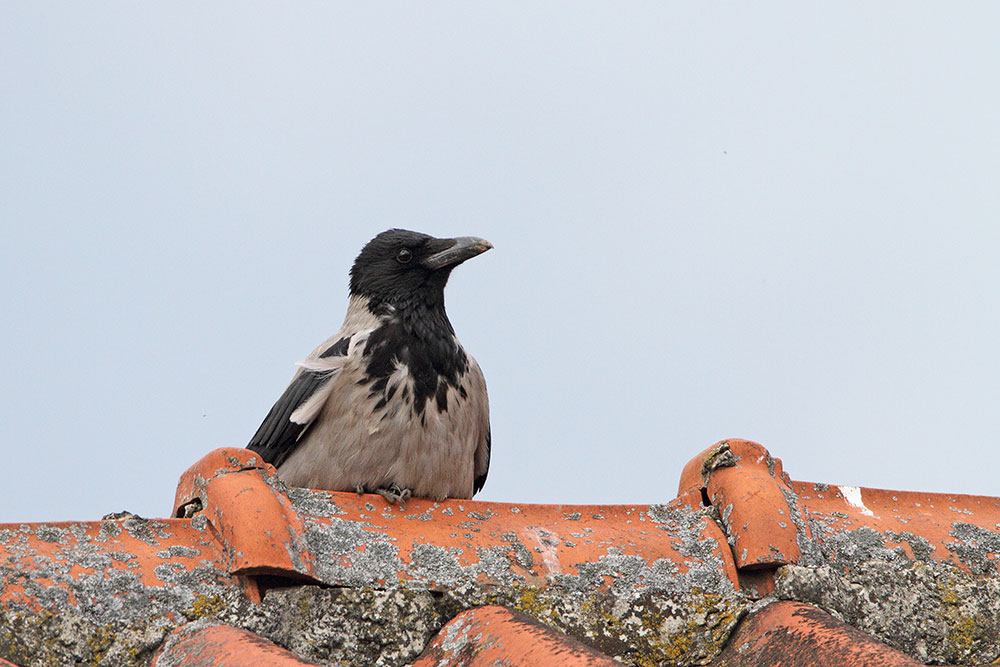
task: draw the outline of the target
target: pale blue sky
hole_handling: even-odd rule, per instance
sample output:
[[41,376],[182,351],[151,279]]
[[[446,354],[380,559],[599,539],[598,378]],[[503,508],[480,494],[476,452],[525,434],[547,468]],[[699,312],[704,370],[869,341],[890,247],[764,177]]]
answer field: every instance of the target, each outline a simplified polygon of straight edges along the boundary
[[683,463],[720,438],[743,437],[764,443],[795,479],[880,487],[1000,495],[992,453],[1000,396],[1000,120],[1000,5],[993,3],[126,3],[5,2],[0,7],[0,307],[0,438],[7,470],[0,488],[0,521],[91,519],[123,508],[147,516],[166,516],[181,472],[213,447],[244,446],[304,355],[340,325],[346,304],[347,269],[365,241],[387,227],[488,238],[496,249],[456,270],[446,294],[450,316],[462,340],[484,368],[491,394],[494,460],[482,500],[553,503],[646,503],[673,499]]

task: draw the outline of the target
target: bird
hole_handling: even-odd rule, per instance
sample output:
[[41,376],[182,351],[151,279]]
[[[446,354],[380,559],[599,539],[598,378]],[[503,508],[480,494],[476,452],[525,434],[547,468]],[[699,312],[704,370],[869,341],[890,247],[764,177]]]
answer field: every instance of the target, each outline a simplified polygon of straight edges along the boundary
[[290,382],[246,446],[275,467],[279,478],[289,486],[336,491],[373,492],[402,507],[410,497],[466,499],[480,491],[486,482],[491,456],[491,435],[487,389],[483,373],[475,359],[461,346],[445,310],[444,289],[454,267],[494,247],[479,237],[439,238],[405,229],[390,229],[379,234],[365,245],[350,268],[348,308],[342,327],[301,361]]

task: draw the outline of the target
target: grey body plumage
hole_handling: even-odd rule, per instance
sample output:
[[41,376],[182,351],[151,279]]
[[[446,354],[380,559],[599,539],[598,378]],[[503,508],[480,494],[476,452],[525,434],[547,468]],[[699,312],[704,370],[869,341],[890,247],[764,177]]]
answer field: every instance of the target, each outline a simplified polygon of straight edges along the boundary
[[348,309],[342,328],[308,355],[247,446],[276,466],[280,477],[289,485],[344,491],[378,491],[389,497],[471,498],[485,483],[490,457],[489,407],[484,377],[476,361],[462,348],[445,313],[443,290],[453,267],[493,247],[478,238],[439,239],[406,230],[388,230],[367,243],[352,266]]

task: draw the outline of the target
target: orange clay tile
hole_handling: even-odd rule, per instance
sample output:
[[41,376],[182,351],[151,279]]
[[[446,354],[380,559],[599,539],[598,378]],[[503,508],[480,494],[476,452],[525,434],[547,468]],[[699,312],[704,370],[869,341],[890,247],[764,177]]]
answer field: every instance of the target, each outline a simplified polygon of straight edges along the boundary
[[179,628],[170,634],[153,659],[150,667],[248,667],[252,666],[269,667],[300,667],[316,664],[301,660],[292,653],[248,631],[224,625],[202,626],[193,624]]
[[496,665],[514,665],[521,667],[615,667],[618,663],[564,634],[541,625],[523,614],[499,606],[487,606],[469,610],[458,615],[444,626],[419,659],[412,663],[412,667],[490,667]]
[[0,667],[19,667],[19,666],[15,664],[1,658],[0,659]]
[[[612,598],[633,600],[646,593],[728,595],[741,588],[750,597],[766,597],[774,588],[774,571],[783,564],[830,565],[846,571],[865,559],[902,558],[950,563],[974,575],[996,575],[1000,558],[1000,498],[893,491],[792,481],[762,446],[743,440],[726,440],[708,449],[684,467],[678,497],[667,505],[606,506],[546,505],[412,499],[405,508],[388,504],[381,496],[287,488],[255,453],[238,448],[212,451],[182,475],[170,520],[147,520],[135,517],[100,521],[0,525],[0,611],[22,614],[72,611],[96,626],[140,624],[154,618],[164,628],[198,617],[202,598],[221,604],[260,600],[265,588],[318,582],[330,586],[429,589],[435,591],[516,589],[524,586],[613,593]],[[713,665],[913,665],[917,663],[809,605],[781,601],[749,614]],[[545,664],[610,664],[606,658],[509,610],[486,606],[459,615],[441,631],[416,665]],[[173,632],[156,659],[156,665],[308,664],[248,632],[198,622]],[[717,509],[722,529],[705,510],[706,505]]]
[[211,534],[196,528],[186,519],[153,520],[127,518],[89,522],[64,522],[29,524],[0,524],[0,607],[29,613],[43,611],[57,613],[68,608],[83,609],[100,624],[123,619],[126,615],[116,606],[123,605],[126,612],[147,618],[156,616],[177,617],[179,609],[201,594],[212,595],[234,586],[229,573],[220,566],[222,559],[218,543]]
[[[638,586],[651,592],[690,583],[686,577],[702,570],[718,571],[736,587],[736,572],[724,536],[714,521],[687,509],[662,506],[538,505],[455,500],[441,501],[410,499],[404,509],[389,505],[380,496],[297,490],[291,494],[306,531],[306,543],[315,555],[316,575],[323,583],[335,585],[380,585],[409,582],[434,590],[447,590],[464,581],[501,586],[543,586],[565,583],[608,589],[617,585],[622,560],[640,558],[645,564]],[[690,552],[707,542],[711,549],[695,559]]]
[[825,667],[919,667],[920,663],[812,606],[794,602],[778,602],[770,604],[743,620],[721,654],[711,663],[709,667],[801,667],[805,665],[821,665]]
[[311,553],[302,539],[304,529],[271,465],[267,464],[254,452],[241,448],[220,448],[207,454],[182,474],[176,490],[172,516],[178,517],[194,515],[207,519],[209,527],[218,540],[224,556],[223,567],[233,575],[247,597],[258,604],[264,595],[257,578],[263,575],[277,575],[305,583],[316,582]]
[[812,483],[795,481],[792,486],[805,517],[814,526],[812,533],[820,544],[828,543],[828,554],[836,558],[835,537],[849,531],[878,533],[885,549],[893,550],[909,559],[947,561],[975,575],[996,573],[1000,552],[1000,498],[968,495],[910,492]]
[[727,531],[737,567],[742,569],[774,568],[784,564],[797,562],[801,556],[793,507],[789,502],[792,491],[779,459],[775,459],[759,444],[744,440],[725,440],[709,448],[690,461],[683,470],[678,495],[690,502],[706,499],[719,510],[722,522]]
[[210,453],[184,474],[178,488],[173,515],[193,517],[149,520],[136,517],[100,521],[0,525],[0,608],[22,613],[73,610],[98,624],[156,618],[184,619],[200,596],[232,596],[239,588],[251,601],[260,602],[265,586],[318,582],[330,585],[386,587],[407,586],[443,591],[468,582],[488,589],[530,586],[612,591],[623,594],[704,592],[723,595],[736,591],[738,578],[725,537],[714,520],[684,505],[614,506],[568,506],[412,499],[405,508],[390,505],[380,496],[286,488],[272,468],[246,449],[223,449]]
[[1000,568],[1000,498],[954,494],[923,493],[793,481],[783,472],[782,464],[757,443],[731,439],[716,444],[690,461],[682,473],[677,502],[692,505],[715,505],[732,548],[742,588],[758,598],[773,590],[772,571],[784,563],[818,565],[828,562],[835,564],[844,556],[844,566],[860,550],[882,549],[880,558],[897,557],[948,562],[974,575],[995,574]]
[[[183,515],[185,506],[199,507],[220,540],[231,572],[238,575],[270,574],[311,579],[330,585],[386,586],[410,582],[436,590],[446,590],[463,581],[502,586],[519,585],[543,586],[559,581],[595,587],[613,587],[620,559],[640,557],[647,564],[638,586],[653,592],[667,586],[674,589],[689,583],[684,577],[692,570],[713,570],[736,586],[736,573],[725,538],[713,520],[684,506],[569,506],[496,503],[478,501],[410,499],[404,508],[388,504],[381,496],[284,488],[269,465],[247,450],[223,449],[210,453],[185,473],[178,488],[174,513]],[[703,558],[694,559],[689,555],[697,545],[713,545]]]
[[263,462],[256,453],[246,449],[224,448],[210,452],[182,475],[176,494],[173,515],[181,517],[192,502],[196,502],[213,527],[225,549],[225,567],[235,575],[249,575],[275,573],[291,576],[311,577],[314,573],[311,556],[302,539],[304,529],[286,494],[275,488],[279,486],[273,467]]

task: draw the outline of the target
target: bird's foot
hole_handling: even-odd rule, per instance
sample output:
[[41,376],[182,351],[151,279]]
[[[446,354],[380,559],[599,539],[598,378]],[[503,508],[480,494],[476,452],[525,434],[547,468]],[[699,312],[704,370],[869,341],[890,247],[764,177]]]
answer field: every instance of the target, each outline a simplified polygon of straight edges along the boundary
[[412,497],[412,491],[408,488],[401,488],[394,483],[391,487],[376,489],[376,493],[382,496],[391,504],[399,504],[400,508],[405,510],[406,504],[406,500]]
[[363,495],[367,492],[363,484],[358,484],[355,488],[356,493],[359,495]]

